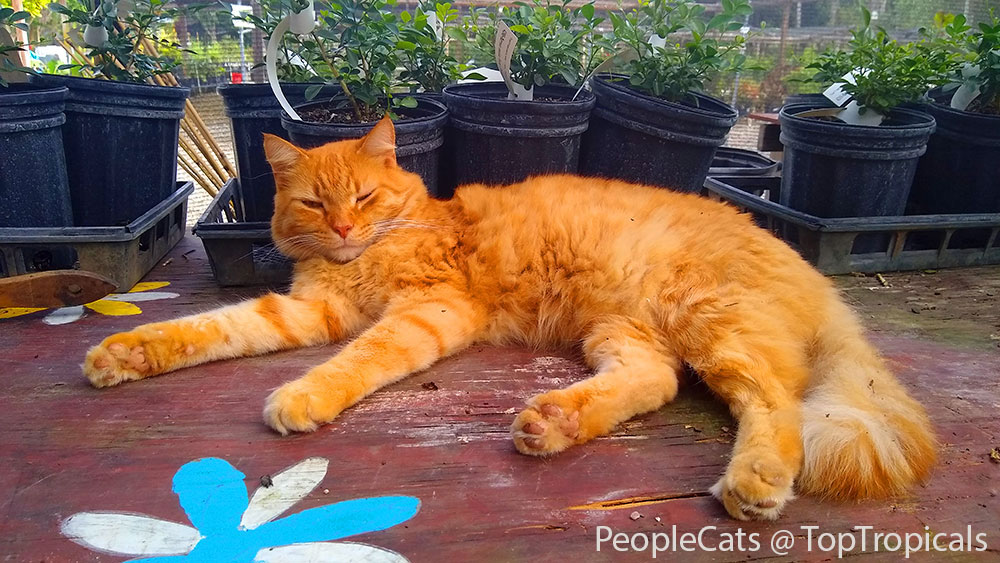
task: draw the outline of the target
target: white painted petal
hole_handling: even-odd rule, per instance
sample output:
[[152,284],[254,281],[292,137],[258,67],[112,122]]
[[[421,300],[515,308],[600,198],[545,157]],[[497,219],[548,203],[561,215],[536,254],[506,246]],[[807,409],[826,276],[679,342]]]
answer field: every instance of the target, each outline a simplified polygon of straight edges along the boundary
[[112,301],[139,302],[176,298],[179,294],[171,292],[157,292],[151,291],[149,292],[144,292],[117,294],[108,295],[102,299]]
[[334,561],[338,563],[408,563],[408,559],[393,551],[364,544],[347,542],[328,543],[306,543],[263,549],[256,554],[255,563],[326,563]]
[[83,512],[72,515],[62,522],[61,531],[69,539],[91,549],[116,554],[139,556],[181,555],[190,552],[201,539],[199,532],[190,526],[142,515],[112,512]]
[[71,323],[80,319],[84,314],[84,306],[72,306],[57,309],[45,316],[43,322],[50,325],[61,325]]
[[254,529],[280,515],[303,498],[322,481],[325,476],[329,462],[326,458],[315,457],[304,460],[271,477],[272,483],[270,487],[260,487],[255,490],[241,521],[241,529]]

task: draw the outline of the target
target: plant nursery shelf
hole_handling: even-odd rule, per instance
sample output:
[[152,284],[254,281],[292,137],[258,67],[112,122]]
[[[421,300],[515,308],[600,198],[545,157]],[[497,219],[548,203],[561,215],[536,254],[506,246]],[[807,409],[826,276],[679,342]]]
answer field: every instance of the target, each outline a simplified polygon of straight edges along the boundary
[[[476,346],[379,392],[312,434],[281,437],[262,425],[260,410],[269,391],[335,354],[336,345],[210,364],[110,389],[91,389],[79,371],[85,351],[111,333],[241,300],[264,290],[217,288],[200,242],[188,235],[145,279],[177,298],[142,301],[139,316],[89,314],[76,322],[55,326],[43,322],[46,311],[0,321],[0,413],[1,489],[0,549],[10,561],[121,561],[128,558],[91,550],[66,538],[59,525],[73,514],[90,511],[137,514],[188,525],[171,480],[180,467],[199,458],[222,458],[244,475],[248,491],[279,482],[278,472],[309,457],[326,458],[330,466],[317,487],[278,517],[348,499],[399,494],[420,499],[419,512],[401,525],[344,539],[392,550],[412,561],[545,561],[636,560],[604,543],[599,554],[594,549],[602,525],[624,533],[695,532],[708,525],[707,540],[716,546],[722,534],[742,530],[767,538],[779,529],[805,534],[799,527],[817,525],[822,532],[840,533],[862,524],[881,532],[967,532],[985,532],[994,557],[1000,544],[999,466],[989,458],[991,449],[1000,445],[1000,420],[995,415],[1000,398],[1000,350],[990,336],[1000,330],[1000,267],[886,275],[888,288],[869,276],[837,279],[873,330],[874,339],[906,384],[927,407],[941,440],[940,462],[930,482],[906,498],[847,505],[801,497],[775,522],[734,522],[707,492],[724,469],[736,424],[693,376],[674,404],[625,424],[613,434],[545,460],[516,453],[507,432],[515,413],[532,395],[588,376],[575,352]],[[733,561],[775,556],[764,541],[757,552],[681,553],[685,560]],[[829,559],[800,541],[788,553],[793,560]],[[882,561],[884,552],[865,555]]]

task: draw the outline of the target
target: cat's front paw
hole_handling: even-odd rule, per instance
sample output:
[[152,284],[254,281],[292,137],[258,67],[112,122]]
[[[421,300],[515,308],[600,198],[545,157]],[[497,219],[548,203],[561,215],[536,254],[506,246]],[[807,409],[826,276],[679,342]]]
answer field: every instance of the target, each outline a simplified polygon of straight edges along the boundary
[[348,406],[346,393],[321,382],[315,382],[307,376],[285,384],[274,391],[266,400],[263,415],[266,424],[284,436],[292,432],[310,432],[316,430],[319,425],[330,422]]
[[152,367],[147,356],[145,340],[141,335],[134,332],[126,332],[113,335],[104,340],[101,344],[90,349],[87,354],[83,366],[83,372],[94,387],[104,387],[116,385],[122,382],[141,379],[152,374]]
[[738,520],[774,520],[778,518],[785,504],[794,498],[793,489],[794,471],[773,452],[764,450],[758,448],[735,456],[730,463],[725,474],[711,489],[712,494],[721,501],[729,514]]
[[549,393],[532,399],[531,406],[520,413],[516,418],[511,428],[515,446],[519,452],[529,455],[547,455],[559,452],[580,441],[580,411],[567,401],[560,401]]

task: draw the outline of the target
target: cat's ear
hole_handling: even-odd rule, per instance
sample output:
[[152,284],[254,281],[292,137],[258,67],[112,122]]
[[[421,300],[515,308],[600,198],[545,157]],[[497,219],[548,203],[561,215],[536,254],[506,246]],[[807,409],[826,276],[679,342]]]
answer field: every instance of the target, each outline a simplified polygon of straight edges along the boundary
[[373,158],[384,158],[387,165],[395,165],[396,161],[395,148],[395,132],[393,122],[387,113],[363,139],[359,151],[360,153]]
[[263,140],[265,155],[275,173],[286,171],[293,167],[297,162],[305,156],[305,152],[301,149],[281,138],[277,136],[264,133]]

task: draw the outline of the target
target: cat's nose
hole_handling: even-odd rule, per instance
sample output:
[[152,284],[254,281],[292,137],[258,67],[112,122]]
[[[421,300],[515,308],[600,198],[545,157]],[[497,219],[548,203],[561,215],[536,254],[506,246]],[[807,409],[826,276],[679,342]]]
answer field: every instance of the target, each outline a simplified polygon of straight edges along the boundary
[[346,239],[349,233],[353,227],[353,225],[333,225],[333,230],[339,234],[341,238]]

